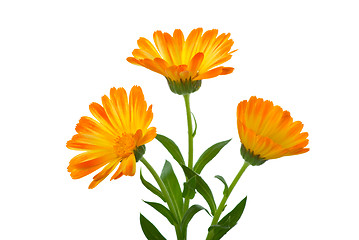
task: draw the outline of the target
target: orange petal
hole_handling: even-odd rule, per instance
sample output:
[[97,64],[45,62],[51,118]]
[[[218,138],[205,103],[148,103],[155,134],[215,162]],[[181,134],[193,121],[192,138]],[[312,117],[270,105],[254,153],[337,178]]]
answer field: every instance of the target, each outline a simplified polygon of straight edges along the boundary
[[72,139],[68,141],[66,145],[68,149],[84,151],[89,150],[104,150],[108,149],[108,143],[103,141],[102,139],[94,136],[89,135],[77,134],[72,137]]
[[218,59],[218,60],[211,64],[207,66],[205,66],[207,69],[211,69],[219,65],[228,61],[232,58],[232,55],[226,55],[228,56],[224,56]]
[[106,137],[110,137],[112,136],[108,130],[102,125],[100,123],[89,117],[84,116],[83,118],[82,116],[75,128],[76,132],[83,134],[98,135]]
[[140,38],[137,42],[139,48],[145,51],[151,55],[155,58],[161,57],[160,56],[158,52],[151,42],[145,38]]
[[126,159],[122,160],[121,165],[123,164],[123,175],[129,176],[133,176],[135,174],[136,170],[136,161],[135,156],[136,155],[132,154]]
[[177,45],[176,45],[174,40],[172,36],[170,34],[166,33],[164,33],[164,37],[166,44],[167,50],[168,48],[169,57],[171,58],[172,62],[172,64],[178,65],[181,64],[181,52]]
[[215,68],[211,70],[201,74],[194,78],[193,80],[199,80],[211,78],[215,77],[221,74],[222,72],[222,68],[224,67],[217,67],[219,68]]
[[213,48],[213,44],[215,40],[217,35],[218,35],[218,31],[217,29],[213,29],[205,32],[202,37],[201,40],[200,48],[197,50],[201,52],[206,52],[207,54],[207,50],[212,50]]
[[143,59],[142,64],[145,67],[149,69],[162,75],[164,75],[164,72],[161,66],[154,61],[149,59]]
[[165,72],[165,71],[169,66],[169,65],[166,61],[161,58],[155,58],[154,61],[160,68],[161,70],[161,72]]
[[224,75],[232,73],[234,70],[234,68],[230,67],[223,67],[222,69],[222,73],[219,75]]
[[93,189],[95,187],[107,177],[114,169],[119,163],[119,160],[108,164],[103,170],[96,175],[95,175],[93,179],[94,179],[89,186],[89,189]]
[[201,38],[203,30],[202,28],[196,28],[198,29],[193,29],[188,36],[185,42],[184,47],[182,53],[182,58],[183,64],[188,64],[193,56],[197,53],[198,46],[200,41],[198,40]]
[[[142,138],[143,134],[141,129],[138,129],[134,135],[133,137],[136,143],[138,143],[141,138]],[[139,144],[136,145],[141,146]]]
[[169,63],[171,65],[173,65],[173,62],[169,53],[164,35],[161,31],[155,31],[153,35],[154,41],[156,46],[159,51],[159,52],[163,59]]
[[68,170],[75,169],[80,170],[84,170],[95,167],[99,168],[110,162],[112,160],[116,158],[116,155],[111,153],[109,154],[103,155],[92,159],[88,159],[84,161],[77,163],[73,163],[69,165]]
[[84,168],[78,169],[77,166],[85,162],[96,160],[105,156],[105,153],[101,152],[86,152],[79,154],[72,158],[67,169],[71,174],[71,178],[76,179],[81,178],[95,171],[105,165],[108,161],[103,161],[102,164],[95,165]]
[[131,63],[136,65],[143,66],[143,63],[142,65],[140,61],[133,57],[128,57],[126,60]]
[[178,47],[178,50],[181,54],[182,52],[184,41],[184,36],[181,30],[179,29],[175,29],[173,35],[174,42],[177,47]]
[[114,127],[111,122],[106,113],[105,109],[99,104],[94,102],[95,103],[90,104],[89,109],[93,116],[109,131],[113,134],[116,134],[115,130],[114,132]]
[[178,66],[173,65],[173,66],[170,67],[165,70],[165,74],[164,75],[169,78],[173,81],[179,80],[179,75],[177,69],[178,71]]
[[201,52],[197,53],[191,60],[191,61],[188,66],[188,71],[192,73],[193,75],[197,74],[198,71],[203,60],[204,56],[205,55]]
[[156,132],[156,128],[154,127],[152,127],[148,129],[145,135],[141,138],[137,144],[139,146],[146,144],[151,141],[156,137],[157,133]]
[[141,49],[134,49],[132,53],[135,58],[138,59],[142,59],[146,58],[153,59],[156,57],[152,55],[145,51]]

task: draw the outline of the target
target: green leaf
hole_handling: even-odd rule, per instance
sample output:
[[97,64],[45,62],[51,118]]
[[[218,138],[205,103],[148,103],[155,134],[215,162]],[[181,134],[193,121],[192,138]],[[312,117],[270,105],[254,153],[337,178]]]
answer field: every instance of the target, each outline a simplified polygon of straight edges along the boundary
[[196,173],[200,174],[203,169],[219,152],[223,147],[231,141],[231,139],[224,141],[215,144],[210,147],[201,155],[193,168]]
[[151,202],[143,201],[152,207],[160,213],[165,217],[167,218],[169,222],[173,225],[177,222],[174,217],[173,215],[166,207],[159,203],[153,202]]
[[184,183],[184,187],[183,194],[182,193],[183,198],[189,197],[187,198],[193,199],[195,195],[196,191],[195,193],[196,183],[196,176],[191,177],[188,181]]
[[196,176],[196,189],[204,198],[207,202],[211,210],[213,216],[216,210],[216,206],[214,198],[212,192],[206,182],[196,173],[194,171],[183,165],[182,166],[183,170],[185,174],[189,179],[193,177],[194,176]]
[[154,186],[152,184],[145,180],[142,174],[142,168],[140,171],[140,179],[143,185],[150,191],[159,197],[165,202],[166,202],[166,201],[161,191]]
[[213,225],[207,230],[209,231],[213,231],[212,236],[209,240],[218,240],[222,238],[227,232],[235,226],[242,215],[243,212],[246,204],[247,197],[245,197],[234,209],[219,221],[217,225]]
[[192,137],[195,137],[197,129],[197,122],[195,117],[193,113],[191,112],[192,115],[194,120],[195,126],[195,128],[192,134]]
[[187,228],[190,221],[196,213],[200,211],[200,210],[204,210],[210,215],[208,211],[203,207],[199,205],[193,205],[185,213],[180,226],[181,230],[182,234],[183,232],[184,238],[185,238],[187,234]]
[[163,236],[153,224],[141,214],[140,215],[140,221],[141,227],[144,233],[144,234],[148,240],[167,240]]
[[182,217],[183,209],[183,205],[182,192],[177,178],[173,170],[171,163],[166,160],[160,177],[162,180],[168,192],[171,199],[175,206],[174,206],[177,212],[176,213],[177,217]]
[[215,178],[219,179],[225,186],[223,193],[224,196],[228,196],[228,186],[225,180],[222,176],[218,175],[216,175]]
[[168,151],[172,156],[180,165],[184,165],[185,163],[184,159],[181,153],[179,148],[175,143],[175,142],[163,135],[157,134],[156,138]]

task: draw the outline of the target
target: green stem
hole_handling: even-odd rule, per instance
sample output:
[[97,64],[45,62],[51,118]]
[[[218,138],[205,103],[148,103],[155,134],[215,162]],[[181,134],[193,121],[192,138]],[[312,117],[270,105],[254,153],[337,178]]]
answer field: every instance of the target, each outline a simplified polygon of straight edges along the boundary
[[[147,161],[143,156],[140,161],[143,163],[150,172],[156,181],[160,188],[162,193],[163,193],[165,199],[170,210],[176,217],[178,223],[180,223],[182,219],[180,219],[179,213],[176,209],[174,204],[171,199],[167,190],[167,189],[162,180],[157,173],[153,168]],[[175,224],[175,228],[177,237],[178,240],[182,240],[183,239],[179,224]]]
[[192,169],[193,167],[193,136],[192,119],[190,105],[190,95],[188,94],[186,95],[184,95],[185,104],[186,108],[187,121],[188,129],[188,168]]
[[[187,122],[188,128],[188,168],[193,169],[193,138],[192,119],[190,105],[190,94],[186,94],[188,95],[183,95],[184,97],[186,109]],[[188,209],[190,200],[189,197],[187,197],[185,198],[184,207],[184,211],[185,213]],[[187,178],[186,176],[186,180],[188,180]]]
[[[244,172],[249,165],[249,163],[245,161],[244,161],[243,165],[234,179],[228,189],[228,194],[223,196],[223,197],[214,215],[211,225],[215,225],[217,224],[222,213],[224,209],[226,202],[234,188],[238,182]],[[212,232],[209,232],[206,239],[211,239]]]
[[177,240],[184,240],[183,237],[180,227],[180,225],[178,224],[176,224],[175,227],[176,232]]

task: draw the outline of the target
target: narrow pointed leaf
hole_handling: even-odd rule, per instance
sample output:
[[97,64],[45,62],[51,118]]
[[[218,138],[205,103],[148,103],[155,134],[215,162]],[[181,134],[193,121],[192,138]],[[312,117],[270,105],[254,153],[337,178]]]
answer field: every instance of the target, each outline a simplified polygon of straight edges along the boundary
[[195,193],[196,185],[196,176],[191,177],[188,181],[184,183],[184,187],[183,194],[182,193],[183,198],[189,197],[187,198],[193,199],[195,195],[196,191]]
[[172,156],[180,165],[184,165],[185,163],[184,159],[181,153],[179,148],[175,143],[175,142],[163,135],[157,134],[156,138],[168,151]]
[[193,217],[196,213],[202,210],[204,210],[210,215],[208,211],[203,207],[199,205],[193,205],[188,209],[184,215],[184,216],[181,223],[180,227],[183,234],[185,237],[187,234],[187,228],[189,223]]
[[213,225],[207,230],[209,231],[213,231],[212,238],[211,236],[210,240],[218,240],[222,238],[227,232],[235,226],[242,215],[243,212],[246,204],[247,197],[245,197],[234,209],[219,221],[217,225]]
[[216,206],[214,198],[212,192],[206,182],[196,173],[194,171],[183,165],[182,166],[183,170],[185,174],[189,179],[193,177],[194,176],[196,176],[196,189],[203,197],[207,202],[211,210],[212,215],[214,214],[216,210]]
[[152,207],[160,213],[165,217],[167,218],[169,222],[173,225],[177,222],[174,217],[173,215],[166,207],[159,203],[153,202],[151,202],[143,201]]
[[192,132],[192,137],[195,137],[197,129],[197,122],[195,117],[193,113],[191,112],[192,115],[194,120],[195,126],[193,133]]
[[153,224],[141,214],[140,215],[140,221],[141,227],[142,229],[144,234],[148,240],[166,240],[165,236],[164,238],[163,236]]
[[203,169],[219,152],[223,147],[231,141],[231,139],[224,141],[215,144],[210,147],[201,155],[193,168],[196,173],[200,174]]
[[166,202],[166,201],[161,191],[154,186],[152,184],[145,180],[142,174],[142,170],[140,170],[140,179],[143,185],[150,191],[159,197],[165,202]]
[[216,175],[215,178],[219,179],[225,186],[223,193],[224,196],[228,196],[228,186],[225,180],[222,176],[218,175]]
[[173,202],[175,206],[177,216],[180,217],[183,215],[183,203],[182,192],[177,178],[173,170],[171,163],[166,160],[160,177],[162,180],[169,194],[169,196]]

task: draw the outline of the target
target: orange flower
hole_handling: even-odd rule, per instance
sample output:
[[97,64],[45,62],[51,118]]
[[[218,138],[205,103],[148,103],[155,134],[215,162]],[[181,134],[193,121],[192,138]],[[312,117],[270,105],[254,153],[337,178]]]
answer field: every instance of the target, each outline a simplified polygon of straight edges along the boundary
[[[202,28],[198,28],[191,31],[185,41],[184,36],[180,29],[176,29],[171,37],[169,33],[158,31],[154,32],[153,37],[156,48],[151,42],[145,38],[140,38],[137,42],[140,49],[135,49],[132,53],[134,57],[128,57],[127,60],[131,63],[145,67],[166,77],[170,85],[171,90],[179,94],[187,94],[198,90],[201,83],[199,80],[215,77],[219,75],[224,75],[233,72],[233,68],[229,67],[217,66],[227,61],[231,58],[234,51],[230,51],[233,44],[233,40],[229,39],[230,34],[222,34],[218,36],[218,29],[209,30],[204,33]],[[186,85],[185,89],[177,89],[182,84]]]
[[308,132],[302,132],[303,124],[299,121],[294,122],[288,111],[284,111],[280,106],[274,106],[271,101],[263,101],[263,99],[252,96],[249,101],[243,101],[238,104],[237,111],[237,121],[238,131],[242,144],[241,153],[245,160],[253,165],[259,165],[270,159],[281,158],[279,157],[301,154],[309,151],[309,148],[305,148],[308,143]]
[[105,166],[98,174],[93,177],[93,180],[89,187],[91,189],[95,187],[102,181],[118,166],[117,170],[111,178],[111,180],[120,178],[122,175],[133,176],[136,171],[136,161],[140,160],[145,150],[145,144],[153,140],[156,136],[156,128],[149,126],[153,118],[152,105],[147,108],[147,104],[144,98],[142,90],[139,86],[133,86],[128,100],[126,91],[122,88],[112,88],[110,91],[110,98],[106,95],[102,97],[102,102],[103,106],[97,103],[92,103],[89,108],[92,114],[97,120],[89,117],[82,117],[76,127],[77,134],[73,136],[71,140],[67,142],[68,149],[86,151],[74,157],[70,162],[68,169],[73,179],[79,179]]

